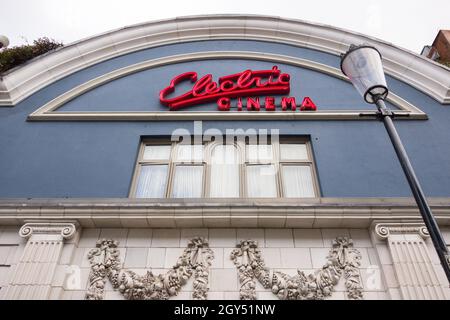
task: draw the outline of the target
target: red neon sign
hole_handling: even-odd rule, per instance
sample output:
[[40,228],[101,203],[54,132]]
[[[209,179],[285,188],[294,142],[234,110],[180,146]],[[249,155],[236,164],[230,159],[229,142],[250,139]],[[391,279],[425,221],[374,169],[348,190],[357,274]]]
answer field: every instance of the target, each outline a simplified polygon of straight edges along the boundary
[[[171,80],[170,85],[162,90],[159,95],[161,103],[174,110],[189,106],[196,104],[214,101],[218,101],[222,98],[234,98],[246,96],[258,96],[276,94],[288,94],[290,90],[290,74],[282,73],[276,65],[270,70],[260,70],[256,71],[248,70],[219,78],[218,82],[212,81],[212,75],[208,74],[204,76],[197,81],[197,72],[186,72],[175,77]],[[187,80],[191,82],[195,82],[191,90],[174,98],[165,98],[175,90],[176,85]]]

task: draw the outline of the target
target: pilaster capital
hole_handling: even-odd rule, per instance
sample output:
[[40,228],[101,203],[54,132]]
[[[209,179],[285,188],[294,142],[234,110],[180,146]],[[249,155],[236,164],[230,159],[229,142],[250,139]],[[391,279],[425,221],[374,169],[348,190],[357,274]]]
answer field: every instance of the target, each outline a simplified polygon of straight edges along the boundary
[[424,239],[428,238],[429,234],[428,230],[424,224],[419,222],[408,222],[392,223],[388,222],[384,223],[382,222],[380,223],[375,223],[373,229],[377,237],[382,240],[387,239],[391,235],[417,234],[421,236]]
[[75,235],[78,225],[77,221],[49,221],[45,222],[39,221],[39,222],[31,221],[26,223],[19,229],[19,235],[24,238],[28,238],[34,235],[43,235],[60,236],[64,239],[71,239]]

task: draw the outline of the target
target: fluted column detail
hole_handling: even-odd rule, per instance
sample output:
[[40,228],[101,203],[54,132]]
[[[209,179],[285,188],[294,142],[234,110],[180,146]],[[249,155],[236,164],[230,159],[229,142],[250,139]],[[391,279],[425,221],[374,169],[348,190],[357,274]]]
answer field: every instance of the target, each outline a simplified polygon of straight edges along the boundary
[[19,232],[20,236],[28,239],[22,255],[11,278],[10,282],[3,297],[5,299],[48,299],[51,289],[51,285],[64,243],[64,240],[72,238],[76,231],[77,224],[74,222],[29,222],[22,226]]
[[425,241],[429,236],[427,228],[421,223],[380,223],[375,225],[374,231],[378,238],[387,241],[395,272],[399,285],[402,298],[408,300],[420,300],[445,299],[444,293],[435,270]]

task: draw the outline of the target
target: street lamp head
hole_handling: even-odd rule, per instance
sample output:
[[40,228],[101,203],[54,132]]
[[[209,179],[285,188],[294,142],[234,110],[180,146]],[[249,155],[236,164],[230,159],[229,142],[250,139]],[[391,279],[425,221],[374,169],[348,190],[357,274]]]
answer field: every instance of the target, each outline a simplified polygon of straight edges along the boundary
[[341,71],[347,76],[358,91],[368,103],[374,103],[379,99],[385,99],[388,93],[386,82],[382,65],[380,52],[374,47],[367,45],[361,45],[359,46],[351,45],[349,49],[341,58]]
[[2,35],[0,35],[0,49],[2,48],[6,48],[9,44],[9,40],[6,36]]

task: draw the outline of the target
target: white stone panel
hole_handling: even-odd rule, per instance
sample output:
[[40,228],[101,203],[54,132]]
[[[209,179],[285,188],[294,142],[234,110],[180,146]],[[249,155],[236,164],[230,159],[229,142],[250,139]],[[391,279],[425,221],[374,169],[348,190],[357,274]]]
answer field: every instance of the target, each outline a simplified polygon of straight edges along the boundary
[[208,300],[223,300],[224,298],[224,292],[208,292],[207,297]]
[[[224,266],[224,248],[214,248],[213,250],[214,258],[212,261],[211,268],[223,268]],[[233,266],[228,266],[231,267]],[[228,258],[229,260],[229,257]]]
[[51,287],[49,298],[51,300],[60,300],[62,297],[64,293],[63,288],[59,287],[53,287],[52,289]]
[[381,267],[387,287],[392,288],[397,288],[400,286],[399,285],[395,272],[393,265],[384,264],[386,265],[381,265]]
[[84,300],[85,298],[85,291],[72,291],[71,300]]
[[354,248],[358,250],[360,252],[361,256],[361,261],[360,259],[361,264],[360,268],[367,268],[371,265],[369,257],[367,250],[367,248],[359,248],[355,246]]
[[322,234],[320,229],[294,229],[293,231],[295,247],[304,247],[308,248],[313,247],[324,247],[323,241]]
[[164,268],[165,257],[166,249],[162,248],[149,248],[148,251],[147,261],[146,266],[152,268]]
[[294,247],[294,245],[292,229],[265,229],[265,246],[268,247],[274,247],[285,248]]
[[[230,258],[231,252],[236,248],[223,248],[223,267],[226,268],[234,268],[236,267],[233,262]],[[216,250],[215,248],[212,250]]]
[[0,246],[0,265],[6,265],[7,259],[8,261],[8,257],[10,254],[10,252],[12,248],[11,246]]
[[76,249],[76,245],[74,244],[65,244],[62,249],[61,255],[60,257],[59,264],[65,265],[70,264],[71,264],[73,255],[74,255]]
[[327,261],[327,257],[329,253],[330,248],[311,248],[310,250],[311,254],[312,264],[313,268],[322,268],[325,264]]
[[443,228],[442,227],[441,232],[445,241],[448,247],[449,245],[450,247],[450,228]]
[[261,248],[262,258],[264,259],[265,263],[268,268],[282,268],[283,266],[281,260],[281,256],[280,249],[278,248]]
[[210,276],[210,290],[213,291],[234,291],[232,292],[238,291],[238,277],[236,269],[211,269]]
[[183,228],[185,229],[181,229],[181,233],[180,246],[186,246],[189,241],[193,238],[198,237],[202,237],[208,239],[209,230],[205,228]]
[[332,293],[331,296],[326,298],[326,300],[346,300],[346,296],[344,292],[340,291],[336,291]]
[[124,296],[117,290],[109,290],[105,292],[105,296],[104,300],[125,300]]
[[167,248],[172,247],[170,248],[179,247],[180,245],[180,230],[178,229],[153,229],[152,246],[153,247]]
[[167,247],[166,252],[164,267],[167,268],[172,268],[176,263],[179,257],[183,254],[184,248],[168,248]]
[[365,291],[385,291],[384,281],[383,280],[382,273],[382,269],[378,267],[375,266],[371,268],[361,268],[360,271],[361,278],[363,287]]
[[0,236],[0,245],[14,245],[23,242],[19,235],[19,228],[15,227],[4,227],[1,229]]
[[269,291],[267,292],[258,292],[256,293],[257,297],[257,300],[278,300],[277,296],[271,292]]
[[249,239],[258,241],[258,245],[261,249],[265,244],[264,237],[265,237],[264,233],[264,229],[258,229],[252,228],[248,229],[244,228],[241,228],[237,229],[237,240],[238,242],[242,240],[247,240]]
[[129,229],[127,240],[127,247],[138,247],[147,248],[151,246],[152,234],[152,229]]
[[[119,242],[119,247],[124,247],[126,246],[126,242],[128,231],[128,229],[116,228],[103,228],[101,230],[99,238],[102,239],[112,239]],[[95,243],[91,246],[91,248],[95,247]]]
[[311,258],[310,249],[306,248],[280,248],[281,259],[281,263],[283,268],[311,268],[312,266]]
[[7,266],[0,266],[0,287],[3,287],[7,285],[9,280],[11,269],[11,267]]
[[171,297],[171,300],[191,300],[192,298],[192,293],[190,292],[186,292],[182,291],[178,293],[178,295]]
[[348,229],[321,229],[322,233],[324,245],[324,247],[331,247],[333,240],[334,240],[338,237],[350,237],[350,234]]
[[389,287],[388,292],[392,300],[402,300],[402,298],[401,293],[399,289],[391,288],[390,289]]
[[233,292],[224,292],[224,300],[238,300],[240,299],[238,290]]
[[381,265],[380,261],[379,260],[378,255],[375,249],[373,248],[368,248],[367,251],[368,251],[369,259],[371,265]]
[[236,234],[236,229],[221,229],[217,228],[219,229],[210,229],[209,232],[209,243],[210,247],[235,247],[237,243]]
[[8,265],[13,265],[18,263],[21,256],[23,252],[24,246],[25,248],[25,243],[22,243],[22,244],[15,246],[11,247],[6,263]]
[[355,247],[369,247],[369,248],[373,246],[370,237],[369,233],[367,229],[350,229],[349,231]]
[[66,272],[66,265],[58,265],[55,270],[52,281],[52,286],[59,287],[63,287],[66,277],[67,273]]
[[87,229],[83,229],[81,232],[81,236],[80,239],[78,243],[78,247],[85,247],[94,248],[98,239],[99,239],[101,229],[91,228]]
[[126,249],[126,256],[125,260],[124,267],[129,268],[137,268],[144,267],[146,266],[148,250],[147,248],[130,248],[132,247]]
[[378,253],[378,257],[380,261],[381,264],[392,264],[393,262],[389,252],[389,250],[386,244],[377,244],[376,247],[376,249]]

